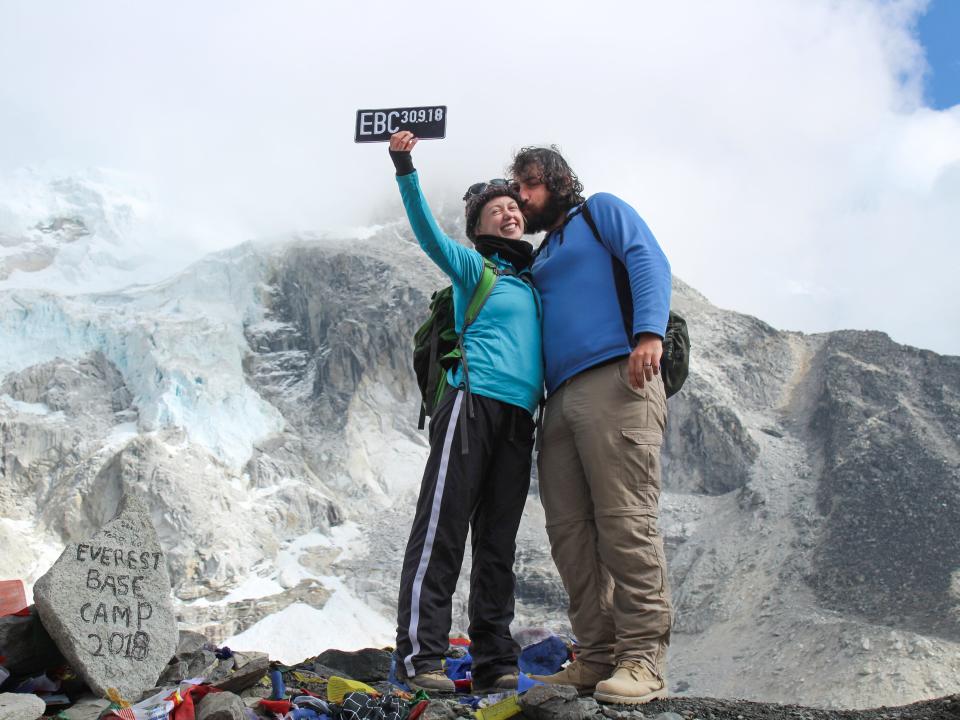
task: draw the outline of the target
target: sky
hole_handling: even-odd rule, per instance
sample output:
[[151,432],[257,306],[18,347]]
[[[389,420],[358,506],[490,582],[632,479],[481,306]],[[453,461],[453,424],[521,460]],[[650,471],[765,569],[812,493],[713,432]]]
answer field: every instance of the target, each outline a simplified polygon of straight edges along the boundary
[[349,3],[227,1],[131,3],[120,0],[0,0],[0,180],[29,167],[57,175],[101,167],[140,178],[156,204],[155,218],[178,238],[155,249],[191,258],[255,237],[357,226],[400,216],[401,210],[385,146],[352,142],[356,109],[447,104],[447,138],[419,144],[413,156],[433,207],[457,210],[464,187],[502,174],[514,151],[527,144],[557,143],[589,193],[609,191],[632,203],[648,223],[671,261],[674,273],[718,305],[755,315],[778,328],[814,332],[844,328],[883,330],[900,342],[960,356],[960,77],[958,1],[952,0],[775,0],[591,2]]
[[930,68],[926,76],[924,99],[932,108],[945,109],[960,103],[960,3],[955,0],[933,0],[919,19],[917,31]]

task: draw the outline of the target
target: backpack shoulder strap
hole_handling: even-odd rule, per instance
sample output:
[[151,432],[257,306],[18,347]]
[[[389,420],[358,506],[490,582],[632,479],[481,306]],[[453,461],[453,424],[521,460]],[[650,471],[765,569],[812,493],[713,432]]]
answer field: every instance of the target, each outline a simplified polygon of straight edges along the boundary
[[[533,256],[534,260],[546,246],[555,233],[559,235],[559,241],[562,245],[563,239],[563,232],[567,225],[578,215],[582,212],[585,206],[585,202],[569,210],[562,224],[559,228],[547,232],[536,249],[534,251]],[[597,234],[591,220],[591,226],[594,230],[595,235]]]
[[[633,298],[628,274],[625,265],[614,255],[610,253],[614,278],[618,300],[620,307],[623,326],[630,347],[634,347],[633,328]],[[590,228],[595,238],[606,250],[607,248],[602,241],[598,228],[586,201],[580,205],[580,211],[585,221]]]
[[[499,277],[499,271],[495,263],[487,258],[483,258],[483,269],[479,280],[466,310],[463,325],[460,333],[457,338],[457,346],[456,350],[462,366],[465,395],[465,407],[469,418],[475,417],[469,375],[469,364],[463,343],[463,339],[469,327],[476,319],[490,295]],[[466,455],[469,451],[469,441],[466,422],[461,422],[460,426],[461,442],[461,454]]]
[[584,201],[580,206],[579,211],[590,228],[596,240],[602,244],[602,239],[594,219],[586,201]]
[[487,258],[483,258],[484,267],[479,280],[465,312],[464,323],[461,333],[465,333],[467,329],[476,319],[492,291],[499,277],[500,273],[495,263]]

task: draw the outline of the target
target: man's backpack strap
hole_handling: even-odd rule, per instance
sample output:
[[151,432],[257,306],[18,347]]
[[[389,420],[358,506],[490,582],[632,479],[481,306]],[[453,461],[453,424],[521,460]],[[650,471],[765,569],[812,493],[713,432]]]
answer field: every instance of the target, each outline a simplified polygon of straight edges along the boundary
[[[635,347],[636,343],[633,331],[633,300],[629,278],[625,265],[614,255],[610,253],[613,274],[625,333],[631,348]],[[588,206],[585,200],[580,207],[583,216],[597,241],[603,245],[602,239]]]
[[[670,310],[663,344],[663,356],[661,362],[661,367],[666,395],[669,398],[680,390],[688,374],[690,341],[686,321],[678,314]],[[635,347],[636,343],[633,332],[633,301],[628,274],[625,266],[611,251],[613,274],[625,332],[631,347]],[[586,201],[570,216],[567,222],[579,212],[583,215],[595,238],[606,249]]]

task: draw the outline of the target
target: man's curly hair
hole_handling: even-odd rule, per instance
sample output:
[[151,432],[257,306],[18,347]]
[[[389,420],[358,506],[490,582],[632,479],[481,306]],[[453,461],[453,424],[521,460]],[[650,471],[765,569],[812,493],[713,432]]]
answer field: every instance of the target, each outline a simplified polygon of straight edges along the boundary
[[531,146],[520,148],[507,172],[516,180],[521,179],[526,171],[535,166],[542,172],[543,180],[551,195],[551,199],[562,212],[583,202],[583,185],[559,151],[555,144],[548,147]]

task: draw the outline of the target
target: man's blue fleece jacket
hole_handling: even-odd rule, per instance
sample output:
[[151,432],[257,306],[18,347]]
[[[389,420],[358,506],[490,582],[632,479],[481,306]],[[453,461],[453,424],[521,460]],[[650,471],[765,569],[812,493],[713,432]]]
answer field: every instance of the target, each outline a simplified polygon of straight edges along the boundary
[[571,210],[572,218],[562,227],[551,232],[545,239],[532,267],[535,283],[541,295],[543,310],[543,344],[547,393],[552,393],[566,380],[584,370],[610,359],[629,354],[632,346],[625,330],[615,284],[611,256],[625,265],[630,281],[633,309],[633,335],[646,332],[664,336],[670,308],[671,274],[669,263],[653,235],[638,213],[626,202],[608,193],[598,193],[586,200],[602,240],[598,241],[581,213]]

